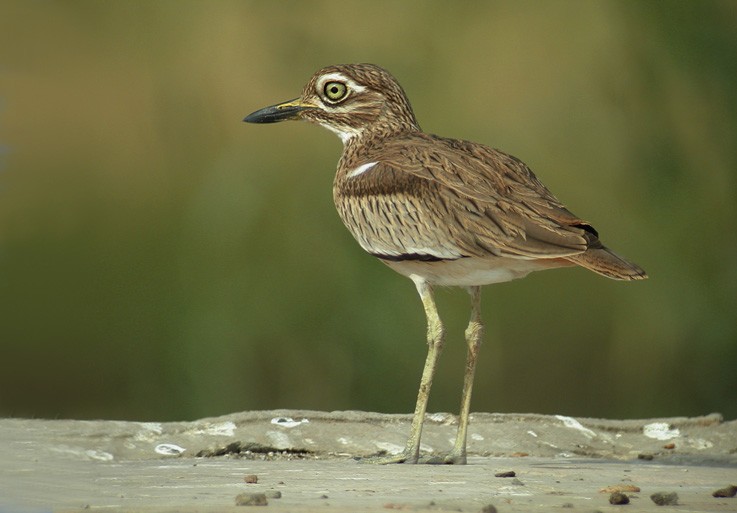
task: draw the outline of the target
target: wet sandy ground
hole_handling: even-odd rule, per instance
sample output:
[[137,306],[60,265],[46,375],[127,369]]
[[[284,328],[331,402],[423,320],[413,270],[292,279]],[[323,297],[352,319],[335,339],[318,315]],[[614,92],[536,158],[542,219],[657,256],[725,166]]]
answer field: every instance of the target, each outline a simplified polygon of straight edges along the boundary
[[[242,413],[185,423],[0,419],[0,512],[47,511],[101,511],[194,512],[267,510],[281,512],[347,511],[465,511],[472,512],[563,511],[584,512],[603,511],[737,511],[737,498],[713,497],[712,492],[737,482],[737,421],[724,422],[720,416],[623,421],[532,415],[473,414],[469,435],[470,464],[463,466],[429,465],[374,466],[355,459],[401,449],[409,428],[410,416],[354,412],[268,411]],[[450,449],[455,433],[455,416],[435,413],[426,422],[423,449],[426,454],[440,454]],[[677,494],[677,503],[658,507],[651,499],[652,493]],[[631,501],[627,506],[608,503],[613,490],[622,490]],[[235,505],[239,502],[264,505]]]

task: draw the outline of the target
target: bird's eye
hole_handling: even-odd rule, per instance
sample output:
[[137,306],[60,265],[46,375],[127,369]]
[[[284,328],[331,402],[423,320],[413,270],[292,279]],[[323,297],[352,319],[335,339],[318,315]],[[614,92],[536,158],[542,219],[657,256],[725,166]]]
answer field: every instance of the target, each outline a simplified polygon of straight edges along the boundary
[[348,92],[347,86],[342,82],[331,81],[325,84],[324,88],[324,92],[325,96],[329,101],[333,102],[337,102],[345,98]]

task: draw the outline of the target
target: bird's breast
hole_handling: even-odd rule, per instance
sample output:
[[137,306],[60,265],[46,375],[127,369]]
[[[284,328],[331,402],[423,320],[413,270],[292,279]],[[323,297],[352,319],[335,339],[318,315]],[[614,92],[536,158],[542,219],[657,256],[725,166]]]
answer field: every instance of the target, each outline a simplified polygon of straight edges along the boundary
[[342,183],[336,182],[334,189],[334,199],[339,215],[346,226],[364,250],[376,256],[394,257],[394,259],[414,258],[430,260],[447,259],[455,259],[464,256],[462,249],[457,245],[448,229],[447,218],[449,214],[441,205],[425,202],[427,191],[422,191],[427,185],[404,183],[405,187],[392,187],[387,183],[379,180],[355,185],[349,179]]

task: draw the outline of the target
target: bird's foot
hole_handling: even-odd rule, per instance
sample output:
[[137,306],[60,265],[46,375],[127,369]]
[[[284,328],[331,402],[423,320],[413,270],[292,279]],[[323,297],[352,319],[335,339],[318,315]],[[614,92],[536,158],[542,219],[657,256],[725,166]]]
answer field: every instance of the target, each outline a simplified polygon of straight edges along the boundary
[[439,455],[433,456],[429,455],[425,456],[420,456],[411,451],[404,451],[398,454],[377,456],[363,458],[359,460],[362,463],[376,464],[380,465],[387,464],[418,464],[441,465],[449,464],[460,465],[465,465],[467,461],[465,454],[459,454],[452,452],[444,456]]
[[400,453],[389,455],[381,455],[362,458],[358,461],[364,463],[381,465],[388,464],[398,464],[402,463],[409,464],[415,464],[419,462],[419,455],[414,451],[406,449]]
[[438,465],[450,464],[459,465],[465,465],[467,461],[466,455],[452,452],[444,456],[432,456],[420,459],[419,463],[431,464]]
[[444,461],[445,464],[464,465],[467,463],[467,458],[465,453],[460,453],[452,452],[445,456]]

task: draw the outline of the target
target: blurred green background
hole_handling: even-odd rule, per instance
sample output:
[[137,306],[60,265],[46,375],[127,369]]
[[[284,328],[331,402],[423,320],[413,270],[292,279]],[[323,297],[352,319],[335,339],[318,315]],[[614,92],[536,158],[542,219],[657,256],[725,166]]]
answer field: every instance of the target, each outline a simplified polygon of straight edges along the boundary
[[[342,145],[333,134],[308,124],[245,125],[241,118],[258,108],[297,96],[314,71],[335,62],[374,62],[391,70],[404,86],[425,131],[486,143],[522,158],[571,210],[595,225],[608,245],[643,266],[652,277],[644,283],[618,283],[575,268],[535,274],[521,281],[485,287],[483,306],[488,335],[481,353],[473,406],[474,411],[559,413],[578,416],[635,417],[694,415],[715,411],[737,418],[737,234],[737,2],[545,1],[460,2],[26,1],[3,1],[0,14],[0,416],[181,420],[254,409],[291,408],[412,412],[426,350],[424,315],[412,283],[363,253],[340,222],[332,204],[331,182]],[[465,349],[462,337],[469,311],[466,292],[443,288],[437,298],[449,335],[431,398],[430,411],[458,411]]]

